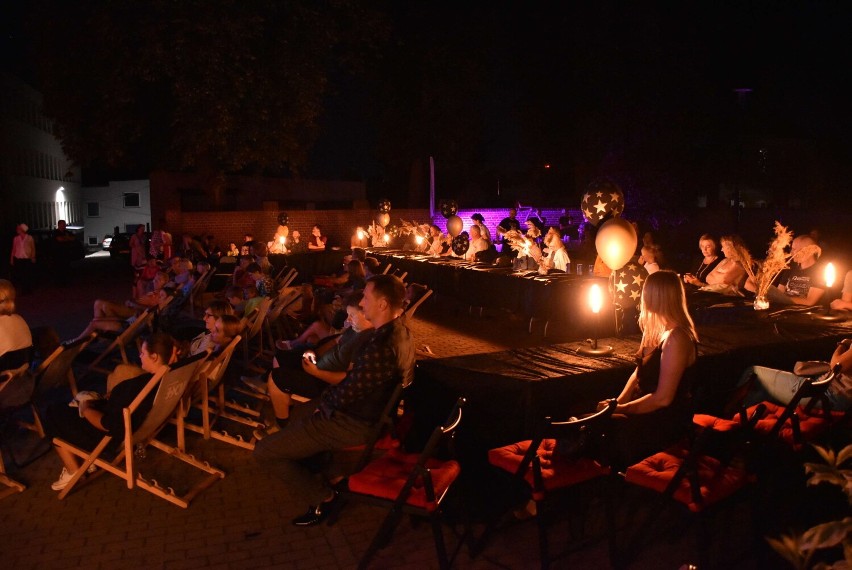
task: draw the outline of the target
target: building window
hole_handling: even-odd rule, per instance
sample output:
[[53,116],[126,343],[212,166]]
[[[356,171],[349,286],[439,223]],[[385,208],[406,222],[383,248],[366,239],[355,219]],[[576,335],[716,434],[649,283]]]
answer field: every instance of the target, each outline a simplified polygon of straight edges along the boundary
[[95,246],[99,245],[98,238],[97,236],[88,236],[88,245],[93,246]]
[[99,217],[99,202],[87,202],[87,217]]
[[140,193],[124,193],[124,207],[127,208],[135,207],[136,208],[140,207]]

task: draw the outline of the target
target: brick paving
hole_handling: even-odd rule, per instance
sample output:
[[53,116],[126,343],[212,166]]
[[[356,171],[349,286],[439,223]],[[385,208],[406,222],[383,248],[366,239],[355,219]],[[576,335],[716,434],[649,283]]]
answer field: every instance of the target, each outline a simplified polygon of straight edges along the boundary
[[[163,569],[206,568],[222,569],[261,568],[328,569],[355,567],[385,512],[367,505],[347,505],[336,524],[302,529],[291,526],[288,521],[306,508],[297,491],[268,475],[253,462],[250,452],[213,440],[207,442],[189,433],[189,452],[223,469],[228,475],[198,496],[186,511],[141,490],[127,491],[124,482],[108,473],[59,501],[49,485],[57,477],[62,464],[52,451],[22,469],[10,469],[10,474],[29,485],[26,491],[0,501],[0,553],[5,568],[159,568]],[[424,303],[410,323],[417,345],[428,345],[437,358],[570,340],[569,333],[557,329],[545,340],[540,331],[528,334],[526,321],[499,311],[470,316],[465,307],[456,307],[450,299],[435,297]],[[80,332],[91,313],[91,301],[96,297],[124,299],[129,291],[127,274],[109,277],[107,262],[88,259],[80,263],[73,282],[63,289],[47,286],[20,300],[19,309],[31,326],[51,325],[64,340]],[[516,525],[494,540],[482,554],[472,559],[464,549],[454,564],[460,568],[526,568],[538,566],[536,525],[533,520]],[[412,525],[404,518],[391,544],[377,555],[371,567],[413,569],[437,567],[429,524]],[[678,568],[690,558],[688,538],[683,533],[671,542],[658,543],[638,558],[632,568]],[[557,568],[607,568],[606,541],[597,541],[553,565]],[[23,431],[12,445],[20,454],[39,444],[35,436]],[[150,466],[156,474],[159,460],[151,451],[142,462],[142,473]],[[753,568],[749,558],[729,567]],[[481,531],[483,521],[473,512],[476,533]],[[447,529],[448,545],[452,549],[456,540]],[[566,530],[565,525],[556,525],[553,537]]]

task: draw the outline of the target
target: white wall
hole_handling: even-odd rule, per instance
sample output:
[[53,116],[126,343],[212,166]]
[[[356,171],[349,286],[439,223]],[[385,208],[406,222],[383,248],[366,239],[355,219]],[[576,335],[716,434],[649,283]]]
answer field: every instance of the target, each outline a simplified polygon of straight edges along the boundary
[[[85,232],[85,244],[90,245],[90,238],[96,238],[96,243],[100,244],[105,235],[112,234],[115,226],[119,226],[120,231],[133,231],[133,227],[140,224],[151,226],[150,189],[149,180],[131,180],[129,181],[110,181],[107,186],[97,187],[86,187],[82,188]],[[139,194],[139,207],[125,207],[125,194]],[[98,216],[89,216],[89,203],[97,204]]]

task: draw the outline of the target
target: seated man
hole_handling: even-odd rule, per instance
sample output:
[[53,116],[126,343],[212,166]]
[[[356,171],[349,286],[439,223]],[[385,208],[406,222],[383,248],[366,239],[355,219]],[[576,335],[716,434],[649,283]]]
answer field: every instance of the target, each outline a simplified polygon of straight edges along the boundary
[[305,253],[307,250],[307,243],[301,240],[301,235],[298,230],[294,230],[291,235],[292,239],[289,250],[289,253],[296,254]]
[[336,493],[317,478],[303,461],[327,452],[339,451],[366,443],[388,400],[399,382],[410,383],[414,373],[414,352],[409,332],[401,317],[405,289],[401,280],[396,276],[376,275],[368,281],[362,302],[364,316],[377,328],[354,358],[354,363],[340,382],[326,387],[319,398],[293,408],[288,424],[284,429],[261,440],[254,451],[255,457],[297,494],[306,498],[312,505],[305,514],[292,520],[296,526],[311,526],[327,517]]
[[[772,302],[787,305],[814,305],[818,304],[825,291],[823,287],[816,284],[821,282],[822,276],[816,264],[821,252],[815,241],[810,236],[804,235],[795,238],[791,245],[792,260],[798,267],[784,270],[780,274],[777,287],[770,287],[767,293],[767,298]],[[754,292],[755,287],[750,278],[746,283],[745,288]]]

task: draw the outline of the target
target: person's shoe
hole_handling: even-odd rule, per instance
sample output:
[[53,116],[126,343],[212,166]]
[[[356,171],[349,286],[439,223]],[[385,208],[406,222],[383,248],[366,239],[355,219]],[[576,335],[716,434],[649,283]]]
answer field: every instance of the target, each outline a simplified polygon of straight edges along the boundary
[[243,384],[250,389],[255,392],[263,395],[267,394],[267,387],[266,383],[262,377],[258,376],[241,376],[240,379]]
[[303,527],[312,526],[318,524],[327,518],[337,501],[339,494],[335,491],[332,498],[328,501],[309,507],[306,513],[292,520],[292,525]]
[[62,471],[59,477],[56,481],[51,484],[51,488],[55,491],[60,491],[64,489],[69,483],[72,478],[73,474],[63,467]]
[[258,428],[254,430],[253,433],[255,440],[259,441],[270,435],[280,431],[280,427],[276,424],[275,424],[263,429]]

